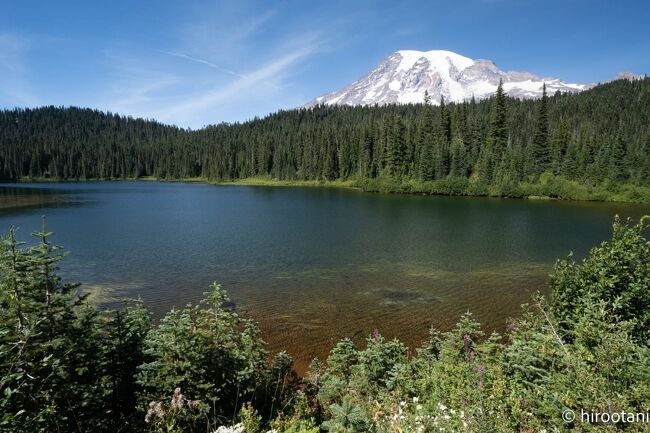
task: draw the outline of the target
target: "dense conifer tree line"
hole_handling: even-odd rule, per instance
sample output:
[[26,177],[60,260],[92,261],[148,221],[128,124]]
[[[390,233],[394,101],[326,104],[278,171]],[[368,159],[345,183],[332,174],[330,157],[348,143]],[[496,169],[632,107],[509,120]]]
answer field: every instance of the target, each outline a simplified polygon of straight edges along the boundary
[[7,110],[0,113],[0,180],[45,179],[108,179],[152,176],[163,179],[199,178],[214,181],[261,177],[289,180],[321,180],[350,179],[369,189],[379,189],[383,182],[387,189],[402,190],[405,182],[421,185],[410,189],[426,191],[427,182],[457,182],[461,193],[479,194],[516,195],[522,184],[534,184],[556,178],[588,187],[619,185],[650,186],[650,78],[632,81],[621,80],[598,86],[582,93],[546,95],[539,100],[519,100],[507,97],[501,88],[488,100],[436,105],[424,104],[363,107],[319,107],[279,112],[243,123],[214,125],[198,130],[188,130],[149,121],[86,109],[53,107]]

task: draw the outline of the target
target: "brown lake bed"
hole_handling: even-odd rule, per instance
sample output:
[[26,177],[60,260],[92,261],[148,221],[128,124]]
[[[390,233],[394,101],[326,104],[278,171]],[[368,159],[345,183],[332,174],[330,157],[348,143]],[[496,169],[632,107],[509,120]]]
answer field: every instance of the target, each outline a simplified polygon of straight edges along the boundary
[[295,359],[297,369],[302,373],[313,357],[324,358],[339,338],[349,337],[359,344],[376,329],[388,338],[397,337],[414,349],[426,338],[431,325],[443,331],[452,328],[462,313],[471,311],[488,332],[505,330],[508,318],[516,316],[537,290],[546,293],[546,282],[556,260],[573,252],[576,258],[584,257],[591,248],[609,237],[613,215],[636,218],[650,212],[649,206],[614,203],[575,202],[374,194],[340,188],[227,186],[194,184],[128,181],[36,184],[5,184],[0,186],[0,229],[5,233],[10,225],[19,226],[18,238],[29,241],[31,231],[40,227],[42,214],[47,217],[48,229],[57,233],[53,240],[71,251],[61,270],[65,280],[80,281],[87,290],[96,291],[95,303],[116,308],[121,297],[141,297],[158,318],[172,308],[198,301],[214,280],[223,285],[240,314],[256,319],[272,352],[287,350]]

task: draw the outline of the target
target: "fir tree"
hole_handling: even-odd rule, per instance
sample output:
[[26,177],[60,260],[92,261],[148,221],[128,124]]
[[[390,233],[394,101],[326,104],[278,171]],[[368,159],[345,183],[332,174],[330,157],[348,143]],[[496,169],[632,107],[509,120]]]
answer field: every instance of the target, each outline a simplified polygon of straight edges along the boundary
[[548,138],[548,100],[545,83],[543,86],[543,90],[541,99],[538,108],[537,116],[534,133],[531,145],[532,146],[533,172],[534,174],[538,175],[549,168],[552,161],[552,154]]
[[495,95],[492,101],[490,120],[485,146],[481,150],[479,161],[479,172],[480,176],[488,180],[492,179],[495,171],[500,164],[507,145],[508,135],[506,120],[506,104],[502,81],[500,81]]
[[405,130],[403,122],[399,117],[395,116],[388,136],[388,157],[387,164],[388,172],[393,176],[400,176],[404,173],[405,155]]
[[611,141],[611,145],[606,147],[609,151],[607,160],[608,164],[607,171],[607,175],[608,179],[615,182],[619,182],[624,180],[628,177],[627,175],[629,168],[625,157],[626,153],[625,148],[622,129],[619,129],[618,133]]
[[452,130],[451,119],[449,110],[444,101],[444,97],[441,97],[440,104],[440,131],[443,143],[448,145],[451,141],[451,136]]
[[424,112],[418,132],[418,146],[420,150],[418,157],[419,161],[419,176],[421,180],[428,181],[433,180],[435,175],[434,160],[433,148],[434,146],[434,117],[432,110],[428,109],[424,111]]
[[469,164],[467,152],[462,138],[457,136],[452,140],[451,149],[450,177],[466,177],[468,169]]
[[554,130],[551,141],[552,157],[552,167],[553,173],[557,175],[561,173],[562,165],[564,159],[572,137],[571,131],[569,123],[566,119],[562,119]]

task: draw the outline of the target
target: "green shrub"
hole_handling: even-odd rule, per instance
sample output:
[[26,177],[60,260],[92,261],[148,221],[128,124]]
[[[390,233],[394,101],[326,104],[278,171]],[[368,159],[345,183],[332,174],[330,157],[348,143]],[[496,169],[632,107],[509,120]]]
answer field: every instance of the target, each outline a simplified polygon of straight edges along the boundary
[[[34,248],[17,242],[13,228],[0,245],[0,431],[23,432],[72,431],[121,432],[200,432],[235,423],[236,414],[248,433],[264,432],[270,427],[281,433],[350,432],[423,432],[438,431],[479,432],[582,431],[586,432],[647,431],[644,424],[566,423],[562,417],[563,410],[638,413],[650,408],[650,244],[646,237],[647,217],[636,224],[614,220],[612,239],[593,249],[588,257],[579,263],[570,258],[557,263],[549,282],[553,294],[549,302],[538,294],[510,324],[506,336],[486,335],[470,313],[464,314],[454,328],[444,333],[432,328],[429,339],[410,358],[404,345],[373,332],[361,349],[345,338],[333,348],[325,364],[315,360],[305,380],[293,373],[291,356],[281,351],[270,363],[258,328],[225,306],[228,297],[216,283],[199,305],[171,311],[153,328],[149,312],[136,300],[115,311],[96,311],[73,292],[77,285],[63,284],[57,274],[57,263],[64,258],[59,248],[50,244],[47,230],[35,233],[39,240]],[[554,189],[566,181],[543,173],[539,187]],[[430,182],[427,187],[461,184]],[[609,187],[619,195],[626,188]]]

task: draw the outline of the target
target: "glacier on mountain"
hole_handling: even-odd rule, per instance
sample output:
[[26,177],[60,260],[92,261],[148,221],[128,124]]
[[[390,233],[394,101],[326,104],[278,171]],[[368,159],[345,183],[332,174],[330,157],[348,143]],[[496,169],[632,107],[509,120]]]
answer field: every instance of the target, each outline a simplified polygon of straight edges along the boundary
[[394,53],[377,66],[368,74],[340,90],[323,95],[306,104],[307,107],[321,104],[334,105],[366,105],[400,103],[418,103],[423,101],[425,91],[428,91],[432,104],[438,104],[440,100],[458,102],[474,98],[479,99],[488,97],[496,91],[499,81],[503,82],[504,91],[510,96],[518,98],[536,98],[541,96],[543,83],[547,84],[547,92],[551,94],[557,91],[566,92],[575,92],[587,89],[591,85],[568,83],[556,78],[538,76],[529,72],[511,71],[505,72],[499,69],[493,61],[480,59],[475,60],[450,51],[438,50],[426,51],[402,50]]

